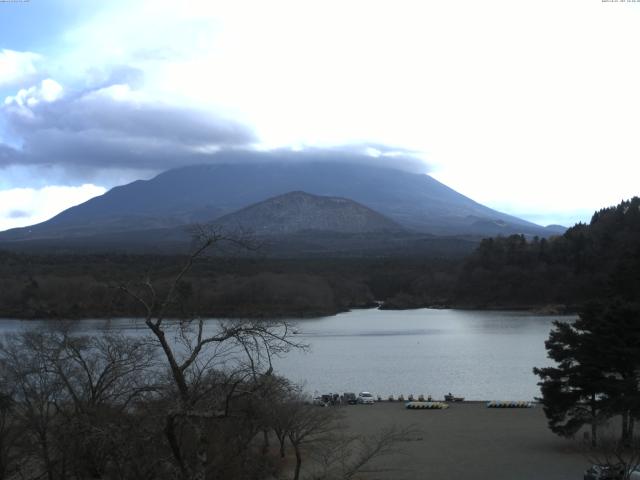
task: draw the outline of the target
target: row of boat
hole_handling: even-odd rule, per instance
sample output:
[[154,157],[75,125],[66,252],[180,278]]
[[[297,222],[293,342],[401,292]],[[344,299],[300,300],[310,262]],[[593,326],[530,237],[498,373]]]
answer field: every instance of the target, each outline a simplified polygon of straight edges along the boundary
[[[408,401],[405,405],[407,409],[444,409],[449,408],[449,404],[444,402],[424,401]],[[487,408],[534,408],[534,403],[527,401],[491,401],[486,404]]]
[[487,403],[487,408],[534,408],[534,403],[527,401],[491,401]]

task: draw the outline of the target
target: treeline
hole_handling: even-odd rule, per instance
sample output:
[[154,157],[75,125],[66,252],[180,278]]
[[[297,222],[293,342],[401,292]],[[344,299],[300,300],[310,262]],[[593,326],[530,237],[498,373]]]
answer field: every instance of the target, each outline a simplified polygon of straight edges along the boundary
[[572,310],[590,299],[604,297],[616,297],[631,301],[636,300],[640,287],[640,198],[636,197],[616,206],[595,212],[589,225],[580,223],[569,229],[561,236],[545,239],[534,238],[531,242],[520,236],[484,239],[476,251],[466,260],[459,274],[453,295],[457,304],[485,307],[497,306],[508,307],[536,306],[554,304],[565,304]]
[[[500,301],[508,294],[521,301],[540,298],[548,301],[573,302],[580,316],[572,322],[556,321],[545,345],[549,357],[555,361],[553,366],[533,369],[540,379],[541,399],[550,429],[558,435],[572,438],[588,425],[590,432],[583,431],[584,439],[589,438],[593,450],[591,454],[594,463],[607,466],[612,478],[625,478],[640,465],[640,441],[634,426],[640,418],[640,385],[637,378],[640,366],[640,199],[636,197],[617,206],[596,212],[589,225],[578,224],[562,236],[546,241],[525,242],[517,237],[483,242],[471,261],[467,263],[469,283],[487,281],[487,288],[495,288],[496,292],[482,294],[494,301]],[[618,439],[610,430],[611,422],[618,417],[621,422]],[[533,294],[509,282],[517,279],[538,291]],[[492,283],[499,277],[505,284]]]
[[[328,315],[354,308],[374,306],[376,301],[393,301],[407,297],[423,304],[427,302],[440,303],[447,297],[459,263],[459,259],[422,257],[414,258],[310,258],[295,259],[207,257],[201,259],[179,284],[180,302],[170,312],[170,316],[187,317],[192,314],[229,317],[290,317]],[[143,314],[140,305],[122,293],[122,286],[136,286],[149,277],[160,290],[166,289],[184,261],[182,256],[128,255],[36,255],[0,252],[0,318],[70,318],[139,316]]]

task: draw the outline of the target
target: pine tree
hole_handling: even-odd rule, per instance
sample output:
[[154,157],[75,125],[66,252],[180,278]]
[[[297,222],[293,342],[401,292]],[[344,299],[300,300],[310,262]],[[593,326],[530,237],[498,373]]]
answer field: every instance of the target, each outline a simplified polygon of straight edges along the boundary
[[590,339],[574,325],[557,321],[554,329],[545,343],[549,357],[557,362],[558,367],[534,368],[534,373],[541,378],[540,386],[542,395],[541,399],[550,429],[560,436],[571,437],[586,425],[591,425],[591,442],[595,445],[597,441],[597,426],[605,417],[608,401],[605,391],[606,380]]
[[581,314],[581,320],[584,324],[583,328],[591,328],[591,335],[598,341],[599,357],[604,369],[607,380],[606,384],[610,413],[620,415],[622,419],[622,443],[630,443],[633,436],[634,419],[640,417],[640,308],[636,305],[619,301],[615,301],[604,304],[592,304]]
[[634,420],[640,416],[640,309],[635,305],[618,301],[591,303],[585,307],[576,321],[572,323],[555,322],[555,327],[545,345],[548,351],[548,356],[557,363],[557,367],[535,368],[534,373],[540,376],[541,398],[550,429],[561,436],[572,436],[585,425],[590,424],[593,446],[597,441],[597,425],[612,416],[620,415],[622,419],[622,442],[629,442],[633,435]]

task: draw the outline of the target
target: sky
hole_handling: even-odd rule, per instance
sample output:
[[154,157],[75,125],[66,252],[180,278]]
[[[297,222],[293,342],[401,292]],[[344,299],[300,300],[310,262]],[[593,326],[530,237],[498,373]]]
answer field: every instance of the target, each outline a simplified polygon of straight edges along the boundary
[[430,175],[482,204],[543,225],[588,221],[594,211],[639,194],[640,162],[640,27],[640,2],[592,0],[497,0],[417,1],[193,0],[187,1],[141,0],[34,0],[0,3],[0,230],[37,223],[116,186],[177,166],[214,161],[219,150],[326,149],[333,152],[360,150],[377,162]]

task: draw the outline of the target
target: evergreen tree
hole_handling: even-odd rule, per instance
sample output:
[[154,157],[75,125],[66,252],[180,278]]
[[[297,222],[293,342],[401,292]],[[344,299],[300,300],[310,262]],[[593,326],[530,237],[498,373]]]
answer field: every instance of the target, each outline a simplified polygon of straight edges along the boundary
[[622,442],[629,442],[633,435],[633,423],[640,413],[640,311],[636,305],[615,301],[604,303],[592,303],[585,307],[576,321],[572,323],[556,322],[549,338],[545,343],[549,357],[557,363],[557,367],[535,368],[534,373],[540,376],[541,398],[551,431],[562,436],[572,436],[585,425],[590,425],[592,444],[597,443],[597,424],[615,415],[620,415],[622,419]]
[[571,437],[586,425],[591,425],[591,441],[594,446],[597,441],[597,426],[605,416],[608,400],[605,393],[605,379],[593,345],[588,336],[575,325],[556,321],[549,338],[545,343],[550,358],[557,362],[557,367],[534,368],[534,373],[541,378],[540,386],[542,395],[541,401],[551,430],[560,436]]
[[604,304],[590,304],[582,314],[580,321],[584,323],[583,328],[591,328],[591,334],[598,343],[599,358],[606,376],[606,388],[609,404],[610,414],[619,414],[622,419],[622,442],[630,443],[633,436],[634,419],[640,417],[640,308],[636,305],[619,301],[615,301]]

